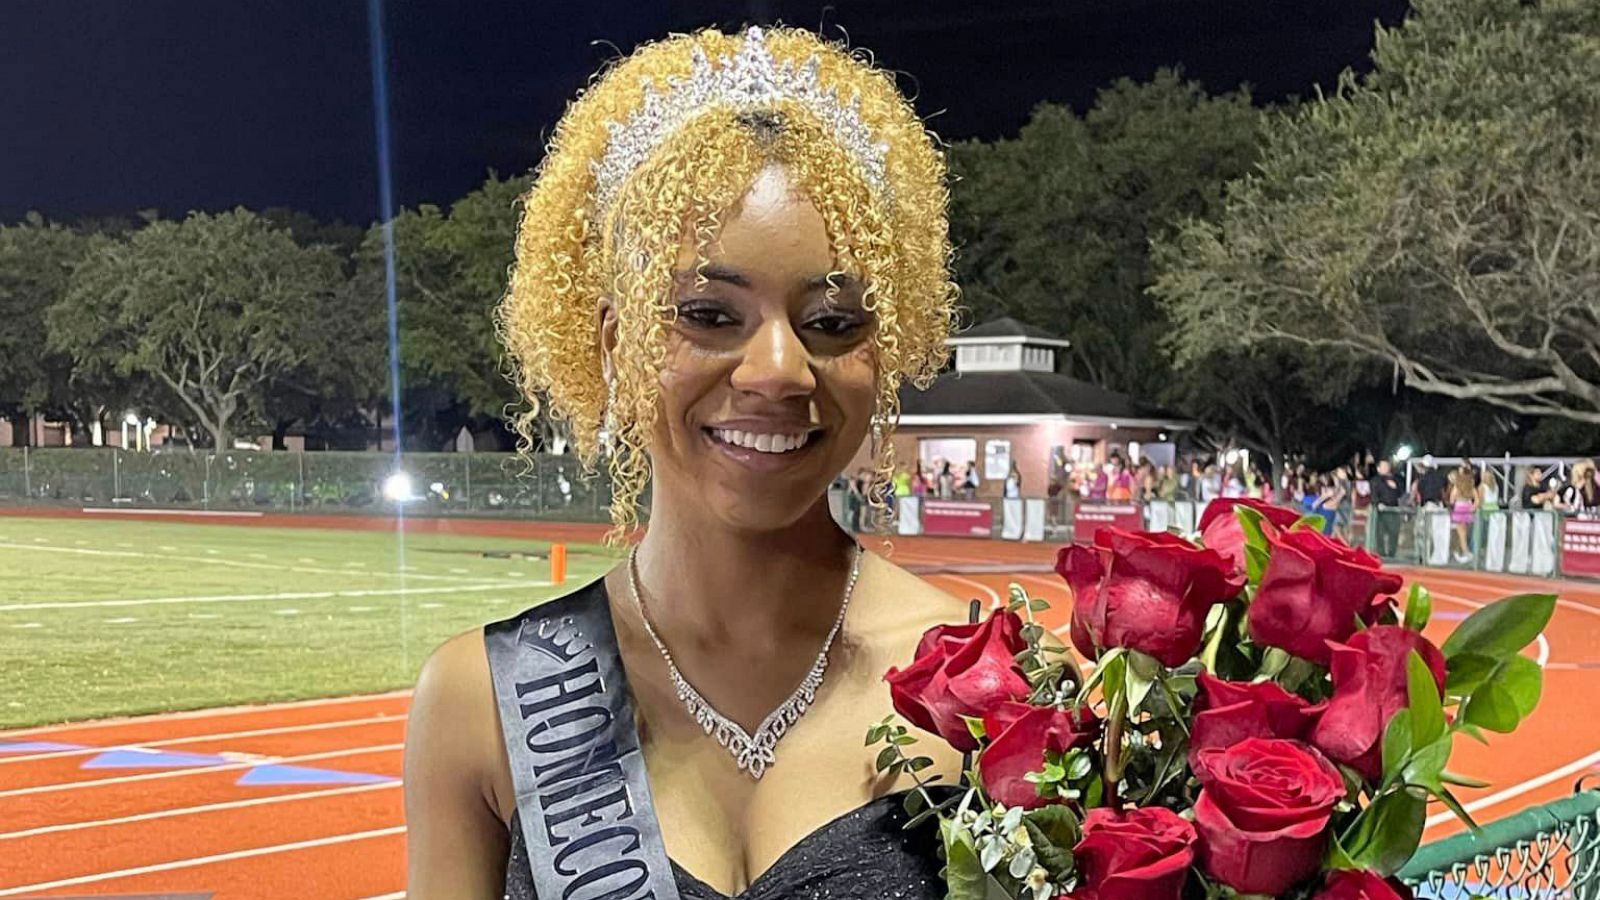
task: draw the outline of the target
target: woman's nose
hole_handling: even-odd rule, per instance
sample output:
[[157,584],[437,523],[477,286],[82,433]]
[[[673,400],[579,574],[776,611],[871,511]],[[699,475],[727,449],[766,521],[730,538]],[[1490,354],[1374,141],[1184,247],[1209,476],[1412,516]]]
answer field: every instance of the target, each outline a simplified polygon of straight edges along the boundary
[[787,320],[776,320],[762,325],[746,343],[743,356],[732,377],[732,385],[736,390],[757,394],[774,401],[812,394],[817,386],[808,349]]

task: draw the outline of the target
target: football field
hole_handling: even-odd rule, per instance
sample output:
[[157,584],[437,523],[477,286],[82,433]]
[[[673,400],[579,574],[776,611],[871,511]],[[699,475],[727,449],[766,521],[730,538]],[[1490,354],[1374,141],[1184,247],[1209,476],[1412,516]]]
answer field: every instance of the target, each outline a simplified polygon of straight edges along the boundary
[[[112,716],[385,691],[409,686],[430,649],[456,633],[514,613],[564,590],[550,584],[546,541],[503,537],[93,519],[0,517],[0,729]],[[570,546],[567,578],[580,585],[611,566],[616,552],[590,544]]]

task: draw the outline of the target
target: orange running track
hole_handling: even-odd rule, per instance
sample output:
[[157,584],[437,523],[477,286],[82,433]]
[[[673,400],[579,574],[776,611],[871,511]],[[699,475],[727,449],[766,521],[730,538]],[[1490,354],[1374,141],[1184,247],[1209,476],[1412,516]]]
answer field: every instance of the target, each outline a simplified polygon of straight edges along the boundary
[[[399,779],[408,691],[391,694],[206,711],[0,732],[0,740],[40,742],[35,751],[0,755],[0,897],[158,897],[187,900],[399,900],[404,888],[404,826]],[[1538,710],[1515,735],[1494,737],[1489,748],[1463,739],[1450,767],[1494,782],[1488,789],[1461,791],[1468,808],[1483,822],[1562,795],[1585,773],[1600,771],[1600,719],[1582,713],[1600,688],[1600,586],[1472,573],[1407,570],[1430,587],[1436,598],[1432,636],[1439,641],[1459,617],[1487,601],[1509,593],[1556,590],[1562,597],[1550,626],[1532,652],[1546,666],[1545,696]],[[1055,547],[956,539],[902,538],[876,548],[955,595],[995,603],[1013,581],[1054,604],[1045,621],[1056,630],[1064,627],[1071,597],[1050,569]],[[82,768],[85,761],[111,748],[140,748],[132,752],[203,754],[205,764],[171,768]],[[535,538],[596,539],[600,528],[496,522],[486,526]],[[239,779],[267,764],[316,773],[322,783],[241,785]],[[1446,812],[1431,818],[1429,839],[1459,829]],[[382,528],[365,519],[316,524]],[[340,773],[349,773],[356,783],[339,783]],[[458,520],[450,530],[471,528]]]

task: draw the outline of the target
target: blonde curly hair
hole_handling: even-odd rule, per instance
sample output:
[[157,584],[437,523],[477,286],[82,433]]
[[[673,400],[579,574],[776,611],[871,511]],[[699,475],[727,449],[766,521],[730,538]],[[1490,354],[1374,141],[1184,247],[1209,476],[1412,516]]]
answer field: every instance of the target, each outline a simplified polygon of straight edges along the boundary
[[[898,390],[905,379],[925,388],[945,363],[958,292],[950,277],[946,168],[935,141],[887,74],[860,56],[800,29],[766,29],[765,47],[777,63],[803,64],[815,57],[819,81],[847,103],[854,101],[875,142],[886,145],[886,197],[874,195],[858,160],[803,105],[779,101],[779,128],[765,130],[731,108],[713,107],[687,121],[629,175],[605,211],[596,210],[594,165],[605,153],[611,137],[607,124],[626,122],[649,90],[668,91],[667,79],[689,77],[696,47],[712,60],[736,55],[746,37],[707,30],[646,44],[605,72],[565,111],[523,204],[509,288],[495,311],[496,333],[508,350],[509,374],[528,405],[513,417],[518,454],[531,465],[543,397],[550,417],[568,427],[574,448],[591,473],[600,457],[602,424],[609,430],[613,539],[638,522],[636,506],[649,480],[648,452],[673,314],[673,272],[683,240],[692,235],[700,267],[718,234],[720,214],[738,202],[764,165],[776,161],[821,213],[840,271],[859,275],[865,286],[863,303],[876,317],[877,415],[883,429],[874,464],[874,488],[887,482],[894,469],[893,444],[886,438],[899,416]],[[599,302],[604,295],[615,305],[618,331],[610,398],[602,373]]]

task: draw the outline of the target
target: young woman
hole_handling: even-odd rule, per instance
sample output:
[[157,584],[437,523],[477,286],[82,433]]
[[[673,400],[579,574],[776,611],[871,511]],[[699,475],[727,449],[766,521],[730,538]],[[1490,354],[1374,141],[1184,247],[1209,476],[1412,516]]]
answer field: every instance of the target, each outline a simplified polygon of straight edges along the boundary
[[[649,527],[627,558],[601,579],[513,618],[453,638],[427,661],[413,697],[405,764],[410,900],[591,897],[941,896],[928,832],[904,833],[901,791],[911,780],[878,778],[860,736],[892,710],[884,671],[911,658],[925,628],[964,617],[966,606],[859,546],[831,520],[824,491],[864,442],[873,441],[875,484],[894,470],[890,430],[902,381],[925,383],[941,370],[956,291],[949,280],[944,162],[890,76],[805,31],[752,29],[732,36],[709,30],[645,46],[598,78],[566,112],[523,208],[510,287],[496,318],[522,390],[571,427],[578,452],[605,463],[614,487],[613,522],[630,527],[647,480],[652,488]],[[919,746],[947,782],[959,774],[959,759],[929,742]],[[516,425],[531,440],[532,409]]]
[[1462,464],[1451,472],[1448,493],[1451,520],[1453,527],[1452,543],[1454,560],[1458,563],[1466,563],[1472,560],[1471,530],[1476,518],[1480,500],[1479,491],[1474,479],[1470,465]]
[[1596,465],[1592,460],[1583,459],[1573,465],[1569,482],[1560,490],[1559,507],[1567,513],[1588,518],[1600,516],[1600,480],[1597,480]]

